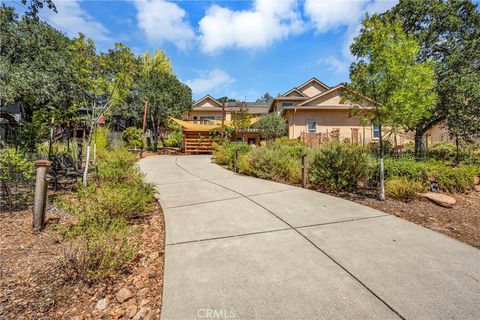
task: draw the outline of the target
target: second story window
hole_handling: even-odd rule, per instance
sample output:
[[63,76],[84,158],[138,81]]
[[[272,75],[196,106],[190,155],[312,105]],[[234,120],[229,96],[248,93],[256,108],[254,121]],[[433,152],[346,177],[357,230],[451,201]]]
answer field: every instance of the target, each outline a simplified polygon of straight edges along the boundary
[[286,107],[290,107],[294,105],[293,104],[292,102],[282,102],[281,107],[282,105],[282,108]]
[[380,137],[380,130],[379,125],[374,124],[373,126],[372,124],[372,137],[375,139],[379,139]]

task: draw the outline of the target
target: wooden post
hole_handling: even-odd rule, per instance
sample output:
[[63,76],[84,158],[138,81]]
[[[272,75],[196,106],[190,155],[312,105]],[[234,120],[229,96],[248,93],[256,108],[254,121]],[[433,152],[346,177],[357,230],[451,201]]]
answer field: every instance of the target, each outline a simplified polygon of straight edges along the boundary
[[33,230],[39,230],[43,229],[45,222],[45,215],[47,195],[47,189],[48,185],[45,176],[51,163],[50,161],[46,160],[35,160],[36,172],[36,178],[35,193],[33,215]]
[[306,156],[307,155],[303,154],[301,159],[302,163],[302,187],[305,188],[306,188],[307,184],[307,176],[306,167],[306,163],[305,158],[306,160]]

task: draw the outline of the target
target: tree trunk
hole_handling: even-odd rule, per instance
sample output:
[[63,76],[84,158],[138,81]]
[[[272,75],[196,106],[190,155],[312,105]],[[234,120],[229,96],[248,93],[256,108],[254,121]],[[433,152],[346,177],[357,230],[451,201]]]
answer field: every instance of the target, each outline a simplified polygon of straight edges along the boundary
[[84,170],[83,175],[83,185],[86,186],[87,186],[88,180],[88,174],[90,158],[90,151],[91,147],[90,146],[92,138],[93,125],[92,128],[90,130],[88,138],[86,156],[86,161]]
[[419,125],[416,129],[415,134],[415,157],[418,159],[422,157],[424,153],[425,150],[424,149],[423,136],[425,131],[424,127],[420,126]]
[[384,148],[382,132],[382,126],[383,125],[379,124],[379,135],[380,155],[380,191],[379,200],[384,202],[385,198],[385,188],[384,167]]

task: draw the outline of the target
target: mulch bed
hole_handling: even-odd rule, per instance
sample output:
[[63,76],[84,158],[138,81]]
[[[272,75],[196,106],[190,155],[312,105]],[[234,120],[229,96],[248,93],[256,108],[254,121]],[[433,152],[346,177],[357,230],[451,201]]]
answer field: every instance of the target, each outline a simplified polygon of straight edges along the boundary
[[[65,248],[60,235],[51,225],[41,232],[32,232],[32,215],[31,210],[12,213],[0,212],[0,319],[128,319],[136,316],[140,319],[158,319],[160,314],[163,282],[164,252],[164,218],[159,204],[155,213],[136,222],[141,229],[138,240],[141,245],[139,254],[133,263],[130,272],[111,279],[106,279],[92,283],[86,283],[66,278],[58,262],[62,258]],[[54,222],[67,223],[70,217],[55,212],[50,212],[49,216]],[[120,303],[116,295],[123,288],[131,292],[131,297]]]
[[409,202],[405,202],[397,200],[389,199],[382,201],[376,199],[377,195],[372,192],[366,191],[360,193],[335,195],[361,204],[399,217],[412,222],[423,226],[480,249],[480,192],[472,192],[465,194],[452,195],[457,201],[456,205],[452,208],[445,208],[437,205],[424,198],[418,198]]

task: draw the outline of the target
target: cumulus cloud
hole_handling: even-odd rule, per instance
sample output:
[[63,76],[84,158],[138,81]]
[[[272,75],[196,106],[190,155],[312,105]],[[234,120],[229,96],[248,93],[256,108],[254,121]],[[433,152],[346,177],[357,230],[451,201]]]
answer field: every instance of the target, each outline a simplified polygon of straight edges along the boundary
[[326,65],[327,70],[328,70],[337,74],[340,74],[347,71],[349,66],[349,62],[345,60],[347,59],[336,57],[338,56],[327,56],[329,57],[319,59],[318,62],[319,65]]
[[399,0],[305,0],[304,5],[304,12],[317,33],[323,33],[334,30],[337,30],[342,27],[346,29],[341,39],[343,43],[341,54],[337,56],[330,56],[319,60],[319,63],[326,65],[328,69],[334,72],[339,73],[347,71],[349,63],[353,60],[350,51],[350,46],[354,38],[360,30],[362,20],[367,12],[371,14],[383,12],[394,6]]
[[194,95],[206,94],[217,88],[225,85],[234,81],[226,72],[220,69],[216,68],[215,69],[204,71],[202,71],[199,77],[186,81],[186,84],[191,88]]
[[271,44],[276,41],[287,38],[290,35],[303,31],[303,22],[295,0],[274,1],[268,0],[256,0],[250,10],[242,10],[236,11],[216,5],[211,6],[207,11],[206,15],[200,20],[199,25],[201,50],[206,53],[212,54],[226,48],[233,47],[245,49],[254,49],[263,48]]
[[137,0],[134,2],[137,9],[137,13],[138,25],[145,33],[149,41],[158,43],[169,42],[174,43],[178,48],[183,50],[189,47],[191,43],[195,40],[195,33],[190,24],[186,19],[186,11],[174,3],[163,0]]
[[58,27],[72,37],[77,36],[80,31],[88,37],[96,41],[112,41],[110,37],[107,29],[103,24],[96,20],[81,8],[79,0],[68,0],[64,1],[55,1],[55,5],[59,13],[56,13],[51,10],[45,10],[41,13],[49,22],[53,22],[54,27]]

